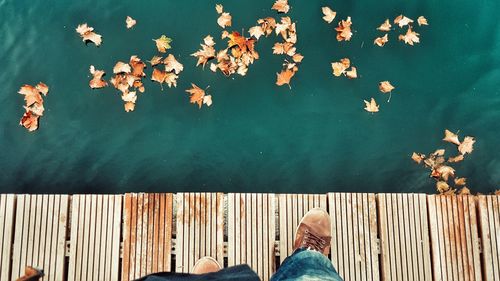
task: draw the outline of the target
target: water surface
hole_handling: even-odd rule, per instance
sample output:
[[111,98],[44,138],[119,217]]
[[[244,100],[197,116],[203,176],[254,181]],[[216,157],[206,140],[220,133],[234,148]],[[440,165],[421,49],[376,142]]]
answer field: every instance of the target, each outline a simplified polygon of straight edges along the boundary
[[[427,153],[439,148],[456,149],[440,141],[445,128],[476,137],[475,152],[456,166],[458,175],[468,178],[470,189],[487,192],[500,187],[499,123],[500,119],[500,32],[498,14],[500,2],[494,0],[472,1],[389,1],[290,1],[292,8],[289,14],[297,24],[299,42],[296,46],[305,58],[290,88],[274,85],[283,58],[272,54],[272,45],[278,40],[275,36],[261,39],[256,47],[262,57],[250,68],[246,77],[229,78],[195,67],[196,58],[190,56],[208,33],[217,38],[222,30],[216,24],[215,2],[187,0],[115,1],[48,1],[0,0],[0,86],[0,149],[0,192],[37,192],[92,193],[136,191],[161,191],[316,192],[339,191],[388,192],[434,192],[434,181],[428,178],[428,171],[409,160],[413,151]],[[161,90],[158,84],[146,81],[146,94],[139,96],[135,112],[125,113],[117,89],[91,90],[88,86],[90,65],[106,70],[109,76],[116,60],[127,61],[132,54],[147,60],[157,53],[152,39],[163,34],[174,39],[172,52],[184,65],[177,88]],[[372,45],[373,39],[383,34],[374,29],[386,18],[392,19],[401,13],[413,18],[423,15],[429,20],[430,27],[415,28],[421,35],[421,44],[411,48],[395,41],[397,32],[390,32],[390,41],[383,49]],[[16,93],[23,83],[34,84],[42,80],[52,88],[44,103],[46,110],[38,131],[29,133],[17,124],[23,113],[23,98]],[[233,17],[233,30],[248,30],[258,18],[278,15],[269,9],[274,1],[220,1]],[[321,19],[321,8],[326,4],[338,12],[337,19],[351,16],[355,33],[351,42],[336,42],[334,28]],[[200,109],[189,103],[185,91],[192,82],[209,89],[214,101],[213,107]],[[358,69],[359,80],[332,77],[330,62],[347,56]],[[103,35],[103,46],[85,45],[74,30],[77,25],[86,21]],[[389,104],[378,91],[377,83],[388,79],[397,87]],[[364,111],[362,100],[374,96],[380,104],[380,112],[372,115]],[[132,30],[126,30],[124,20],[128,14],[139,22]]]

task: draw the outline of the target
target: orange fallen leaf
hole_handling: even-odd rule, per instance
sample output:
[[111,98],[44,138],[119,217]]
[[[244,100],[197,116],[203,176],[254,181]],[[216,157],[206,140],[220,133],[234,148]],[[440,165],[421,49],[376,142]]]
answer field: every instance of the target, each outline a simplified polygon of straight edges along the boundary
[[331,64],[333,71],[333,75],[338,77],[342,75],[345,71],[347,68],[345,65],[340,62],[333,62]]
[[448,160],[449,163],[456,163],[464,160],[464,156],[463,155],[459,155],[454,157],[449,157]]
[[170,42],[171,44],[172,40],[172,39],[163,35],[159,38],[155,39],[152,40],[155,41],[157,49],[160,53],[166,53],[166,50],[171,48]]
[[172,71],[176,74],[179,74],[182,70],[183,72],[183,65],[177,61],[175,57],[171,54],[169,54],[165,59],[163,62],[165,65],[165,71],[169,72],[173,72]]
[[438,192],[442,194],[447,192],[450,191],[450,186],[444,181],[439,181],[437,182],[436,183],[436,188]]
[[153,66],[158,65],[158,64],[162,63],[163,59],[162,57],[158,56],[153,56],[153,58],[149,61],[152,67]]
[[380,26],[376,29],[380,31],[384,31],[386,32],[390,31],[392,26],[391,25],[389,19],[386,19],[385,22],[380,25]]
[[127,102],[124,104],[124,108],[126,112],[134,111],[135,107],[135,103],[131,102]]
[[216,10],[218,14],[222,14],[223,12],[223,5],[219,4],[216,4]]
[[374,99],[375,98],[371,98],[370,102],[364,100],[365,106],[365,110],[372,113],[380,111],[379,110],[379,105],[377,105]]
[[336,16],[336,12],[334,11],[330,8],[326,6],[325,6],[321,8],[324,15],[323,18],[327,23],[331,23],[334,19]]
[[386,34],[382,37],[378,37],[374,40],[374,44],[379,46],[382,47],[388,42],[388,34]]
[[113,73],[115,74],[122,73],[129,73],[131,72],[131,68],[129,64],[119,61],[115,64],[115,65],[113,69]]
[[353,79],[357,78],[357,72],[356,67],[351,67],[351,70],[346,71],[345,73],[346,77],[350,78],[348,79]]
[[403,15],[399,15],[394,19],[394,23],[399,25],[400,28],[411,23],[413,23],[413,20]]
[[146,69],[146,65],[145,63],[141,61],[141,59],[134,55],[135,56],[131,56],[129,63],[132,69],[131,74],[136,77],[143,77],[147,75],[144,72],[145,67]]
[[460,186],[466,185],[466,178],[462,178],[464,177],[460,178],[455,178],[454,181],[455,185],[462,185]]
[[102,78],[105,74],[106,73],[102,70],[96,70],[94,66],[92,65],[91,65],[89,70],[90,72],[93,76],[92,80],[89,81],[89,84],[90,88],[94,89],[106,87],[109,84],[104,80]]
[[350,40],[352,36],[351,27],[352,23],[351,21],[351,17],[347,17],[347,19],[346,20],[342,20],[338,23],[338,27],[335,28],[336,32],[337,30],[337,35],[336,37],[338,41],[350,41]]
[[297,63],[303,62],[302,61],[304,57],[305,56],[300,55],[302,54],[297,53],[292,56],[292,60]]
[[395,87],[388,81],[383,81],[379,82],[379,90],[383,93],[388,93],[395,89]]
[[286,13],[289,11],[290,7],[288,4],[288,0],[277,0],[272,7],[272,9],[277,11],[280,13]]
[[402,39],[405,43],[406,44],[408,44],[412,46],[415,44],[413,43],[419,43],[419,33],[412,31],[411,27],[408,27],[408,29],[405,35],[400,34],[398,38],[401,42]]
[[423,16],[419,16],[417,19],[417,21],[419,25],[419,26],[424,25],[428,25],[427,19]]
[[30,132],[34,131],[38,129],[38,124],[39,116],[35,115],[28,111],[24,113],[20,121],[20,125],[24,127],[30,131]]
[[284,69],[286,70],[283,70],[279,73],[277,73],[277,78],[276,85],[281,86],[285,84],[287,84],[291,89],[290,82],[291,78],[294,76],[295,72],[289,69]]
[[271,34],[276,27],[276,21],[275,19],[271,17],[267,17],[267,18],[257,20],[257,22],[262,28],[266,35],[267,36]]
[[[198,58],[197,66],[201,64],[204,66],[209,60],[214,58],[215,56],[215,48],[211,45],[204,44],[200,44],[202,48],[196,52],[190,55]],[[206,39],[208,37],[207,35]]]
[[82,38],[83,41],[85,42],[89,41],[93,42],[96,46],[100,46],[102,42],[102,36],[94,32],[94,28],[87,25],[87,23],[77,25],[76,32],[79,33]]
[[471,193],[470,189],[464,186],[465,187],[462,187],[458,193],[458,195],[471,195]]
[[22,86],[18,92],[19,94],[24,95],[25,105],[24,107],[25,111],[20,121],[20,125],[26,128],[29,132],[36,130],[38,127],[40,117],[43,116],[44,110],[42,94],[45,96],[48,94],[49,89],[47,85],[41,82],[34,87],[26,84]]
[[449,166],[443,165],[441,165],[432,170],[431,176],[437,178],[441,178],[445,180],[446,181],[448,181],[449,177],[454,177],[455,173],[455,169]]
[[231,22],[232,18],[230,14],[230,13],[225,12],[221,14],[217,20],[218,25],[222,27],[223,28],[228,27],[226,26],[231,26],[232,23]]
[[251,36],[256,37],[254,38],[258,39],[263,35],[265,35],[265,33],[262,27],[263,26],[255,26],[253,27],[252,27],[248,30],[250,35]]
[[212,105],[212,100],[211,95],[206,95],[205,91],[193,83],[191,83],[192,87],[191,89],[187,89],[186,91],[190,96],[190,103],[197,103],[200,109],[204,103],[208,106]]
[[136,25],[136,19],[135,21],[132,17],[128,16],[127,15],[126,21],[126,25],[127,29],[129,29]]
[[474,146],[475,141],[474,137],[466,136],[462,142],[458,147],[459,152],[463,155],[472,153],[473,149],[473,144]]
[[416,163],[420,164],[423,160],[424,158],[425,160],[425,155],[419,153],[413,152],[412,157],[411,155],[412,161],[413,159]]
[[452,132],[447,129],[445,131],[445,135],[443,139],[443,141],[444,141],[456,144],[456,145],[460,145],[460,142],[458,138],[457,134],[456,134]]

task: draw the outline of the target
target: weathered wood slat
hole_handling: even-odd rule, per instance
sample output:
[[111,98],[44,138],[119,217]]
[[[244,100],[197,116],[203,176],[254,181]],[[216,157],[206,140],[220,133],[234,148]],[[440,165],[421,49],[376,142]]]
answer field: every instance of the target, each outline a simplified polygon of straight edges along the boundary
[[500,196],[486,196],[482,195],[478,196],[480,229],[481,229],[481,239],[483,248],[482,262],[484,269],[484,277],[486,281],[495,280],[500,280],[500,211],[499,213]]
[[464,195],[456,196],[449,196],[429,195],[428,198],[430,230],[431,236],[431,247],[433,255],[432,268],[434,272],[435,280],[440,281],[455,280],[459,281],[463,280],[476,281],[482,280],[479,257],[479,245],[477,231],[477,222],[475,216],[476,210],[473,197]]
[[[121,268],[121,280],[127,281],[136,279],[151,273],[170,271],[171,256],[173,197],[171,193],[163,194],[127,193],[124,197],[123,220],[123,252]],[[110,269],[110,278],[119,278],[119,269],[118,264]],[[120,232],[113,231],[111,238],[114,241],[120,241]],[[119,259],[119,253],[112,252],[113,258]],[[121,198],[117,197],[118,203],[121,203]],[[118,217],[114,216],[115,221]]]
[[12,244],[14,229],[14,214],[16,199],[15,195],[9,194],[1,194],[0,197],[0,237],[0,280],[8,280],[11,272],[11,254]]
[[[262,280],[267,281],[274,270],[275,252],[274,254],[275,230],[275,202],[273,194],[266,194],[262,195],[262,200],[263,212],[261,217],[252,214],[252,210],[256,210],[258,205],[259,200],[257,194],[250,194],[230,193],[228,196],[228,209],[233,211],[228,213],[228,229],[240,229],[240,233],[246,233],[248,239],[240,238],[245,241],[245,245],[242,243],[241,247],[234,247],[237,245],[228,244],[228,255],[231,256],[245,258],[247,264],[258,273]],[[228,240],[231,241],[241,239],[233,235],[237,232],[228,232]],[[262,253],[262,256],[256,257],[257,253]],[[229,266],[236,265],[229,262]],[[261,246],[263,249],[256,249]]]
[[373,194],[368,194],[328,193],[328,197],[324,199],[320,198],[316,202],[323,204],[328,198],[329,206],[329,212],[332,222],[332,237],[337,237],[331,241],[332,257],[332,263],[339,273],[346,281],[355,280],[379,280],[379,268],[377,238],[377,215],[375,197]]
[[[24,274],[24,270],[27,265],[44,269],[45,277],[41,280],[52,280],[57,281],[65,279],[65,249],[67,234],[68,212],[68,195],[18,195],[18,203],[16,208],[16,212],[14,238],[13,262],[12,266],[11,279],[16,279]],[[2,271],[2,276],[6,273]]]
[[[67,280],[71,281],[88,280],[119,280],[119,276],[117,273],[119,265],[121,220],[122,214],[121,195],[72,195],[71,227],[68,272]],[[64,255],[65,245],[61,243],[59,251]],[[89,232],[81,231],[89,228]],[[87,216],[86,220],[83,216]]]
[[[177,223],[176,227],[177,231],[176,240],[176,263],[175,272],[190,272],[196,261],[203,256],[199,254],[204,251],[204,256],[210,256],[216,259],[222,266],[224,257],[223,248],[223,234],[224,227],[223,223],[224,205],[223,206],[224,196],[222,193],[188,193],[178,193],[176,196],[177,210]],[[195,236],[201,233],[210,233],[211,237],[207,239],[200,239]],[[201,215],[210,213],[210,221],[208,221],[206,215]]]

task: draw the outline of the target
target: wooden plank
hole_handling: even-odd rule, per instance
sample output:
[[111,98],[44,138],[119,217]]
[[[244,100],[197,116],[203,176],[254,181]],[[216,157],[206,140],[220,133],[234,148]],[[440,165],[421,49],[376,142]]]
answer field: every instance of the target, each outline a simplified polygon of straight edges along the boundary
[[452,241],[455,241],[456,253],[457,268],[458,278],[455,280],[464,281],[463,259],[462,258],[462,249],[465,245],[462,244],[462,241],[460,231],[460,224],[463,223],[459,221],[459,215],[456,196],[453,196],[449,199],[451,199],[452,210],[453,216],[452,215],[453,222],[454,240]]
[[372,280],[380,280],[379,265],[379,252],[377,244],[378,231],[377,230],[377,214],[375,194],[371,193],[368,196],[369,211],[370,231],[370,236],[371,242],[370,240],[371,262]]
[[154,194],[151,193],[146,195],[148,197],[147,220],[146,226],[147,228],[147,235],[146,256],[146,263],[145,274],[149,274],[153,273],[153,248],[158,246],[153,243],[154,227],[154,211],[156,202],[155,201]]
[[[335,213],[335,217],[332,218],[333,221],[335,221],[336,229],[338,240],[334,242],[338,243],[337,244],[337,248],[338,254],[337,252],[338,261],[337,270],[339,273],[344,271],[345,266],[344,265],[344,254],[345,250],[343,247],[342,239],[340,238],[343,238],[343,226],[344,228],[342,221],[342,208],[340,194],[336,193],[332,193],[328,195],[332,197],[333,197],[335,202],[335,207],[337,207],[333,210]],[[330,209],[330,216],[332,213],[332,209]]]
[[[333,266],[338,270],[338,255],[339,253],[337,244],[338,240],[340,237],[337,236],[337,221],[333,219],[331,219],[331,231],[332,237],[330,245],[331,251],[331,257]],[[328,200],[330,212],[330,216],[332,217],[335,215],[336,211],[335,199],[334,196],[328,196]],[[310,206],[314,206],[314,198],[313,196],[309,196],[309,204]]]
[[[270,268],[268,265],[270,262],[270,255],[266,254],[268,253],[267,249],[269,249],[268,229],[267,227],[263,227],[262,240],[262,251],[260,251],[260,255],[263,257],[262,276],[270,276],[271,274]],[[269,212],[269,199],[268,194],[263,194],[261,200],[260,204],[262,205],[262,224],[265,226],[269,225],[269,219],[270,221]],[[285,247],[286,249],[286,244]]]
[[[275,212],[276,208],[275,203],[275,198],[274,194],[268,194],[268,206],[269,204],[268,213],[268,229],[269,227],[268,235],[268,240],[269,242],[267,255],[269,264],[268,263],[269,272],[272,273],[263,277],[263,281],[268,281],[271,274],[275,272],[275,253],[274,249],[276,233],[275,232],[276,228],[275,221]],[[263,227],[266,228],[265,224]]]
[[14,211],[16,207],[16,199],[15,195],[11,194],[2,194],[2,203],[0,203],[1,214],[2,218],[2,222],[1,227],[3,228],[2,233],[2,238],[0,241],[1,246],[0,269],[0,280],[7,280],[10,275],[11,260],[12,242],[14,230]]
[[287,223],[287,219],[286,198],[286,194],[279,194],[278,197],[279,219],[279,228],[280,234],[279,232],[280,246],[279,250],[280,256],[280,265],[284,260],[283,256],[287,254],[288,252],[288,238]]
[[[481,236],[483,248],[483,259],[482,259],[484,270],[485,280],[499,280],[500,276],[499,252],[499,245],[497,245],[497,241],[500,237],[498,231],[500,222],[497,221],[498,215],[498,197],[494,196],[486,196],[482,195],[478,196]],[[495,211],[494,201],[497,206]]]
[[415,220],[415,210],[418,209],[418,204],[415,208],[413,197],[414,199],[414,194],[405,194],[403,197],[403,204],[406,208],[404,210],[404,217],[405,233],[407,238],[410,242],[407,246],[407,259],[409,279],[412,280],[420,280],[425,278],[423,276],[419,278],[418,257],[418,248],[421,248],[421,243],[417,241],[417,228],[420,232],[420,225]]
[[97,258],[100,262],[99,263],[99,271],[97,277],[95,277],[95,280],[104,280],[109,277],[106,276],[106,269],[110,267],[110,263],[108,263],[109,258],[106,257],[106,250],[108,246],[107,237],[108,216],[110,212],[110,205],[109,207],[110,196],[101,196],[100,201],[99,199],[100,205],[99,209],[100,214],[97,216],[101,218],[99,225],[98,223],[98,228],[97,233],[99,233],[100,246],[99,255]]
[[493,268],[494,266],[494,276],[495,280],[500,280],[500,261],[499,263],[500,257],[500,227],[499,210],[498,201],[496,196],[488,196],[488,205],[490,208],[491,213],[493,213],[493,224],[490,216],[490,230],[492,234],[491,236],[492,246],[492,250],[494,263]]
[[355,280],[361,280],[361,269],[362,264],[361,257],[359,251],[359,245],[360,239],[359,241],[358,218],[358,212],[357,197],[357,193],[351,193],[352,215],[350,219],[352,222],[352,240],[353,248],[354,262],[352,263],[354,266],[354,272],[353,272]]
[[342,273],[339,275],[342,277],[347,281],[351,280],[350,275],[349,264],[353,263],[349,261],[349,257],[351,253],[351,252],[349,248],[349,241],[348,226],[347,222],[348,218],[347,211],[347,201],[345,192],[340,194],[341,198],[342,221],[343,227],[342,226],[343,248],[344,250],[343,254],[344,262],[343,261],[344,267]]
[[[358,226],[358,239],[359,245],[360,267],[360,275],[359,280],[366,281],[367,279],[367,264],[370,263],[371,265],[371,257],[367,257],[365,249],[365,232],[365,227],[363,217],[364,208],[363,201],[363,194],[358,193],[356,198],[357,214],[357,219],[356,223]],[[366,236],[369,237],[369,235]]]
[[440,211],[437,207],[438,203],[437,202],[438,198],[434,195],[430,195],[432,196],[428,196],[428,204],[430,227],[430,233],[432,246],[433,266],[433,271],[434,277],[436,281],[444,281],[442,274],[442,253],[443,249],[442,244],[439,233],[440,233],[439,224],[439,211]]
[[[26,195],[18,195],[16,205],[16,212],[14,232],[14,242],[12,262],[12,271],[11,278],[14,279],[20,276],[21,271],[20,267],[22,262],[22,241],[25,236],[23,233],[25,223],[24,219],[26,210],[25,206],[26,204]],[[5,272],[2,272],[2,277],[4,276]]]
[[200,259],[200,240],[202,239],[199,239],[200,235],[200,227],[201,229],[200,216],[201,209],[200,202],[200,194],[195,192],[194,197],[194,213],[193,217],[194,231],[194,238],[191,242],[195,243],[194,244],[194,255],[191,264],[193,264]]
[[383,277],[383,280],[390,280],[391,274],[391,269],[392,267],[390,261],[391,251],[390,253],[389,245],[390,241],[388,237],[389,233],[387,215],[387,209],[386,194],[378,194],[377,199],[379,210],[379,226],[381,253],[381,273]]
[[114,200],[114,205],[113,230],[112,243],[111,248],[112,246],[111,265],[111,276],[110,280],[114,281],[115,280],[119,280],[120,276],[119,275],[119,269],[120,247],[120,239],[121,231],[120,231],[122,203],[122,195],[116,195],[111,198]]
[[[258,262],[258,267],[257,269],[260,276],[264,276],[263,268],[266,263],[266,262],[263,257],[263,232],[262,230],[255,238],[257,241],[257,245],[255,262],[257,262],[257,260],[262,258],[262,262]],[[263,222],[263,215],[262,211],[263,209],[262,198],[262,194],[260,193],[255,195],[254,201],[256,201],[256,203],[255,222],[261,224],[261,225],[265,225]]]
[[[292,241],[294,240],[293,233],[294,218],[293,213],[294,215],[293,204],[293,195],[289,193],[286,197],[286,201],[287,219],[286,229],[287,231],[287,247],[288,249],[287,254],[293,252],[293,243]],[[283,258],[282,261],[284,260]]]
[[96,249],[96,230],[95,232],[96,226],[96,217],[97,199],[97,195],[89,195],[91,198],[90,223],[86,226],[90,228],[90,231],[89,236],[90,234],[89,243],[89,252],[88,256],[89,256],[87,267],[88,272],[87,273],[87,280],[93,280],[93,274],[95,271],[93,262],[95,258],[94,250]]
[[480,249],[478,225],[478,219],[476,215],[476,207],[475,198],[469,195],[468,200],[468,212],[470,216],[470,225],[471,239],[469,239],[472,243],[473,254],[474,270],[474,275],[476,280],[482,280],[482,275],[480,261]]

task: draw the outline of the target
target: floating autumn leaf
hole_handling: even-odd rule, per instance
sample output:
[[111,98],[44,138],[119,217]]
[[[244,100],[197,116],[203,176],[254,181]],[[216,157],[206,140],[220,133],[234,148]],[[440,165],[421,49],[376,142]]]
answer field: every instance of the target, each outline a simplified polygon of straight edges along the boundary
[[454,177],[455,173],[455,169],[449,166],[444,165],[440,165],[434,169],[433,170],[431,174],[432,177],[440,179],[445,179],[443,180],[448,181],[449,177]]
[[323,18],[327,23],[331,23],[334,19],[336,16],[336,12],[334,11],[330,8],[326,6],[325,6],[321,8],[324,15]]
[[230,14],[226,12],[225,12],[221,14],[217,20],[218,25],[222,27],[223,28],[230,26],[231,26],[231,24],[232,18]]
[[419,153],[413,152],[413,153],[411,157],[417,164],[420,164],[423,160],[424,158],[425,160],[425,155]]
[[376,29],[380,31],[384,31],[386,32],[390,31],[392,26],[391,25],[389,19],[386,19],[385,22],[380,25],[380,26]]
[[113,69],[113,73],[115,74],[122,73],[130,73],[131,71],[131,66],[126,63],[119,61],[115,64],[115,65]]
[[273,47],[273,54],[285,54],[289,56],[291,56],[295,55],[296,51],[296,49],[292,43],[287,42],[281,43],[277,42]]
[[90,88],[94,89],[106,87],[109,84],[104,80],[102,78],[105,74],[106,73],[102,70],[96,70],[94,66],[92,65],[91,65],[89,70],[90,72],[93,76],[92,80],[89,81],[89,84]]
[[182,70],[183,72],[183,65],[177,61],[175,57],[171,54],[169,54],[165,59],[163,62],[165,65],[165,71],[169,72],[173,72],[172,71],[176,74],[179,74]]
[[417,19],[417,21],[419,25],[419,26],[424,25],[428,25],[427,19],[423,16],[419,16]]
[[216,10],[218,14],[222,14],[223,12],[223,5],[219,4],[216,4]]
[[395,87],[388,81],[381,81],[383,82],[379,82],[379,90],[383,93],[388,93],[395,89]]
[[171,44],[172,40],[172,39],[163,35],[159,38],[155,39],[152,40],[155,41],[158,51],[162,53],[166,53],[166,50],[171,48],[170,42]]
[[267,17],[267,18],[257,20],[257,23],[260,24],[261,27],[264,32],[265,32],[266,36],[270,35],[276,27],[276,21],[275,19],[271,17]]
[[333,71],[333,75],[338,77],[342,75],[348,67],[344,67],[346,66],[340,62],[332,62],[331,64]]
[[206,95],[205,91],[193,83],[191,83],[192,87],[192,88],[186,90],[186,91],[190,96],[190,103],[197,103],[200,109],[204,103],[205,104],[210,107],[212,103],[212,99],[211,95]]
[[294,71],[289,69],[284,69],[286,70],[283,70],[279,73],[277,73],[277,78],[276,85],[281,86],[285,84],[287,84],[291,89],[290,82],[291,78],[293,77],[295,73]]
[[135,77],[143,77],[147,75],[144,72],[145,67],[146,69],[146,65],[145,63],[141,61],[141,59],[134,55],[135,56],[131,56],[129,63],[132,69],[132,75]]
[[449,191],[450,191],[450,186],[444,181],[440,181],[436,182],[436,189],[437,189],[439,193],[443,194]]
[[351,67],[351,69],[345,72],[346,77],[350,78],[348,79],[353,79],[357,78],[357,72],[356,67]]
[[153,56],[153,58],[149,61],[152,67],[153,66],[158,65],[158,64],[162,63],[163,59],[162,57],[158,56]]
[[473,144],[474,146],[475,141],[474,137],[466,136],[462,142],[458,147],[459,152],[463,155],[472,153],[473,149]]
[[202,48],[196,52],[190,55],[198,58],[197,65],[197,66],[201,64],[204,66],[209,60],[214,58],[216,52],[214,47],[212,46],[215,45],[215,44],[212,37],[208,35],[209,36],[205,37],[204,42],[205,44],[200,44]]
[[136,19],[135,21],[132,17],[128,16],[127,15],[126,21],[126,25],[127,29],[129,29],[136,25]]
[[458,193],[458,195],[471,195],[471,193],[470,189],[464,186],[465,187],[462,187]]
[[405,35],[399,35],[399,37],[398,37],[400,41],[402,40],[406,43],[404,44],[408,44],[412,46],[415,44],[413,43],[419,43],[419,34],[413,31],[412,31],[411,27],[408,27],[408,29]]
[[463,186],[466,185],[466,178],[462,177],[460,178],[455,178],[454,181],[455,185],[459,186]]
[[456,134],[452,132],[447,129],[445,131],[445,135],[443,139],[443,141],[444,141],[456,144],[456,145],[460,145],[460,142],[458,138],[457,134]]
[[413,23],[413,20],[403,15],[399,15],[394,19],[394,23],[399,25],[400,28],[411,23]]
[[43,100],[42,95],[45,96],[48,94],[49,89],[47,85],[41,82],[34,87],[26,84],[22,86],[18,92],[19,94],[24,95],[25,104],[24,108],[25,112],[20,120],[20,125],[26,128],[30,132],[34,131],[38,129],[39,119],[43,115],[44,111]]
[[255,26],[253,27],[252,27],[248,30],[249,34],[257,39],[258,39],[263,35],[265,35],[264,28],[263,30],[262,26]]
[[126,112],[134,111],[135,107],[135,103],[131,102],[127,102],[124,104],[124,108]]
[[342,20],[338,23],[338,27],[335,28],[336,32],[337,30],[337,35],[336,37],[339,42],[342,41],[350,41],[350,40],[352,36],[351,27],[352,23],[351,21],[351,17],[347,17],[347,19],[346,20]]
[[365,106],[365,110],[372,113],[380,111],[379,110],[379,105],[377,105],[374,99],[375,98],[371,98],[370,102],[364,100]]
[[382,37],[378,37],[374,40],[374,44],[379,46],[382,47],[388,42],[388,34],[386,34]]
[[304,57],[304,56],[298,53],[297,53],[292,56],[292,60],[297,63],[303,62],[302,61]]
[[450,163],[456,163],[464,160],[464,156],[460,154],[460,155],[453,157],[449,157],[447,161]]
[[[143,93],[145,89],[141,79],[147,75],[144,72],[146,65],[140,58],[134,55],[135,56],[131,56],[128,64],[120,61],[115,64],[113,71],[115,75],[111,78],[110,83],[117,89],[121,92],[121,99],[125,102],[124,107],[125,111],[128,112],[135,110],[135,105],[137,98],[137,91]],[[131,89],[135,89],[135,91],[131,91]]]
[[93,42],[96,46],[100,46],[102,42],[102,36],[94,32],[94,28],[87,25],[87,23],[77,25],[76,32],[79,33],[82,38],[83,41],[85,42],[89,41]]
[[272,7],[273,10],[275,10],[280,13],[286,13],[289,11],[290,7],[288,4],[288,0],[277,0]]

